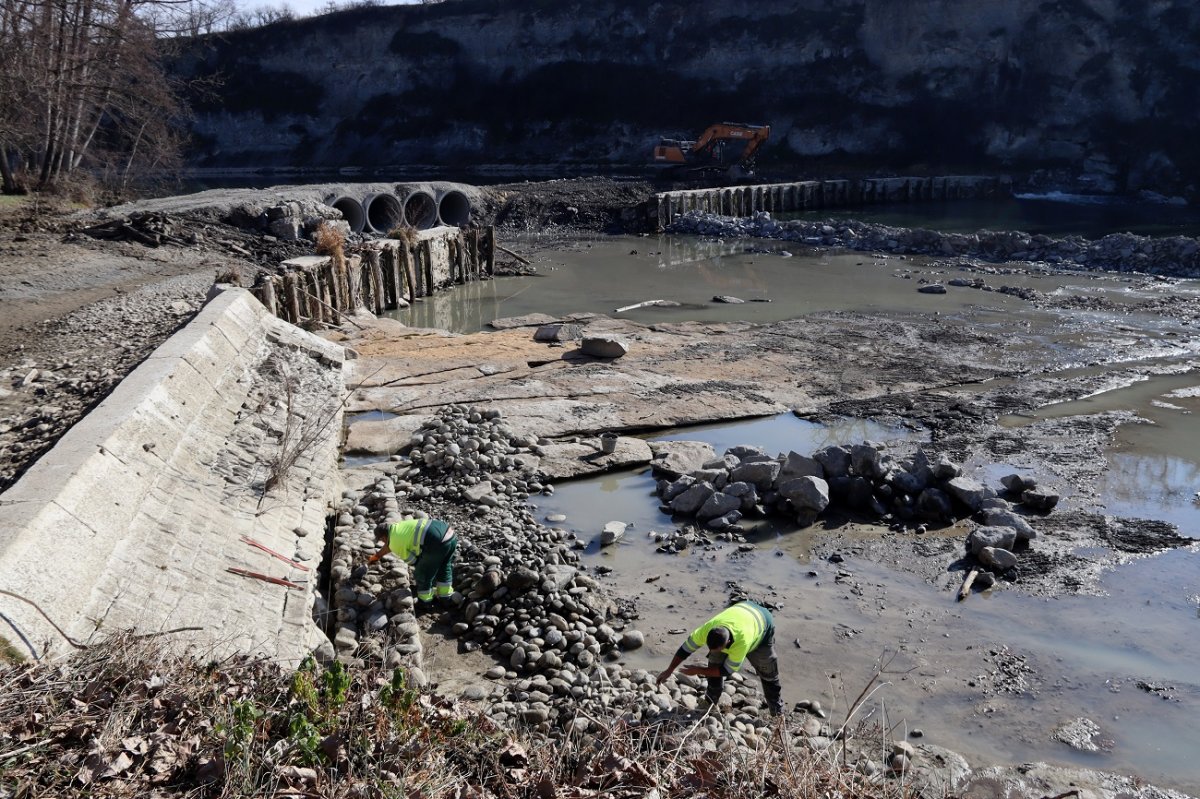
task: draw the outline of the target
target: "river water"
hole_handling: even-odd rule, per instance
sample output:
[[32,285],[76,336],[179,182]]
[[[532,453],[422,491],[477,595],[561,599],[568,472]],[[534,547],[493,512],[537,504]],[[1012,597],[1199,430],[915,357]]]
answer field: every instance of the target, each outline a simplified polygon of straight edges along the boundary
[[[853,563],[853,592],[828,563],[812,563],[809,549],[820,530],[767,525],[750,531],[758,550],[748,555],[729,547],[674,556],[659,554],[650,532],[670,529],[671,518],[659,512],[652,477],[643,469],[558,484],[554,496],[536,498],[539,514],[563,513],[566,527],[592,542],[582,556],[585,567],[612,567],[605,579],[617,592],[638,597],[647,647],[630,655],[628,664],[660,670],[680,640],[676,630],[692,627],[723,605],[727,580],[786,604],[777,616],[788,699],[817,698],[836,708],[865,684],[872,659],[893,650],[910,671],[888,680],[889,719],[924,728],[926,741],[961,751],[976,765],[1044,760],[1131,773],[1200,796],[1200,773],[1193,758],[1200,749],[1200,569],[1195,551],[1177,551],[1131,563],[1103,577],[1104,597],[1029,598],[1007,590],[960,605],[922,579],[867,562]],[[774,321],[834,310],[887,314],[936,313],[952,319],[971,311],[973,324],[1012,325],[1059,335],[1066,315],[1078,329],[1135,329],[1166,337],[1195,335],[1179,323],[1159,318],[1040,311],[1007,294],[966,290],[928,296],[914,291],[918,279],[945,280],[957,272],[917,259],[850,253],[814,253],[777,242],[717,241],[652,237],[597,237],[534,256],[539,277],[500,279],[456,288],[395,314],[405,324],[470,332],[486,329],[491,319],[534,313],[596,312],[644,321]],[[1173,373],[1002,421],[1018,426],[1046,417],[1130,410],[1146,422],[1122,426],[1108,451],[1100,491],[1108,514],[1171,521],[1186,535],[1200,539],[1200,376],[1193,361],[1181,357]],[[659,433],[659,437],[710,441],[718,451],[735,444],[758,444],[773,452],[807,452],[829,443],[912,440],[916,434],[852,418],[824,427],[789,416]],[[1098,296],[1121,302],[1169,291],[1200,293],[1200,280],[1161,285],[1129,274],[1007,274],[992,281],[1061,295]],[[976,682],[986,685],[1004,652],[1021,652],[1036,690],[980,699]],[[1082,716],[1099,723],[1108,751],[1084,754],[1049,739],[1049,729]],[[601,551],[594,539],[611,519],[632,524],[623,544]],[[680,303],[616,313],[617,309],[652,298]],[[974,667],[981,675],[967,683],[953,675]],[[741,298],[742,304],[714,303],[715,294]],[[536,240],[505,241],[518,253]],[[992,464],[994,483],[1006,465]]]

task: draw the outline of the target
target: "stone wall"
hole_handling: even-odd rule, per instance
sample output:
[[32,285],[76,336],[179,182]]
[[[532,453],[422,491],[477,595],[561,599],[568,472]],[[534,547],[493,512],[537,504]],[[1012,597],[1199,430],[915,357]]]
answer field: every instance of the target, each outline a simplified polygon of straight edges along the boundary
[[[217,658],[234,651],[261,653],[293,664],[318,647],[333,651],[311,618],[328,508],[341,497],[337,461],[342,422],[342,350],[272,316],[245,290],[231,289],[216,295],[185,328],[169,339],[5,493],[0,509],[0,590],[0,633],[22,652],[38,658],[69,645],[34,605],[71,638],[82,643],[123,630],[152,633],[174,630],[167,638]],[[290,587],[229,571],[239,569],[291,582]],[[288,563],[245,541],[252,540],[294,562]]]

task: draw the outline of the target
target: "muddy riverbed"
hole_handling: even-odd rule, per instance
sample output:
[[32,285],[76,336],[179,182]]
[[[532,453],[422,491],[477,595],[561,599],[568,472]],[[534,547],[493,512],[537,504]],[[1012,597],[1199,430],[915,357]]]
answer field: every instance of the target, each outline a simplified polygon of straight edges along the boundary
[[[807,251],[780,243],[610,236],[543,250],[535,238],[511,244],[528,252],[540,276],[501,279],[440,295],[397,316],[407,326],[347,335],[363,385],[351,398],[348,446],[356,466],[403,450],[410,432],[440,404],[484,402],[501,409],[515,429],[549,440],[543,470],[560,476],[601,473],[557,482],[555,494],[532,499],[540,516],[588,541],[583,562],[619,595],[635,598],[647,647],[627,657],[631,666],[659,669],[690,627],[724,604],[733,586],[776,603],[788,699],[819,699],[838,715],[886,662],[885,686],[873,698],[873,713],[965,755],[975,765],[1043,760],[1127,773],[1196,794],[1200,783],[1188,757],[1197,747],[1200,594],[1193,538],[1200,537],[1200,424],[1200,336],[1194,330],[1200,283],[1143,276],[1058,271],[1052,267]],[[851,516],[829,515],[808,528],[772,523],[747,528],[749,547],[721,541],[664,555],[650,532],[670,531],[681,521],[661,512],[647,467],[598,456],[596,434],[608,428],[635,437],[707,440],[717,447],[754,443],[773,453],[873,440],[906,452],[917,446],[948,455],[986,485],[1014,472],[1032,476],[1063,498],[1052,514],[1030,519],[1039,532],[1018,579],[956,603],[969,521],[919,534]],[[615,362],[581,358],[575,341],[559,347],[533,341],[533,325],[490,332],[492,319],[533,315],[564,318],[630,342],[630,353]],[[613,519],[632,524],[619,546],[600,549],[598,532]],[[615,311],[649,299],[678,303]],[[932,282],[948,286],[944,295],[917,291]],[[465,335],[432,334],[426,328],[449,328]],[[746,302],[713,302],[717,294]]]
[[[731,583],[777,604],[788,700],[820,698],[837,721],[879,663],[896,653],[870,711],[903,734],[916,726],[927,742],[964,752],[975,766],[1037,760],[1121,772],[1200,796],[1200,779],[1188,758],[1198,746],[1197,630],[1200,594],[1195,551],[1176,535],[1198,537],[1196,398],[1198,284],[1134,274],[1061,272],[1050,266],[812,251],[789,243],[639,236],[600,237],[571,226],[574,219],[618,219],[620,210],[604,192],[589,206],[585,186],[554,183],[556,194],[530,184],[531,205],[508,198],[520,227],[552,234],[503,234],[505,244],[533,261],[539,276],[477,283],[419,303],[394,323],[333,334],[357,350],[360,383],[347,410],[365,415],[348,429],[348,466],[382,462],[405,446],[412,430],[444,403],[495,405],[520,432],[547,437],[544,470],[558,476],[554,495],[533,498],[540,518],[559,513],[589,543],[609,519],[634,523],[624,543],[603,551],[591,542],[581,555],[591,574],[636,603],[647,646],[627,662],[657,669],[686,629],[725,602]],[[852,518],[824,518],[812,527],[767,526],[746,532],[753,551],[725,541],[681,555],[659,554],[644,533],[669,527],[640,462],[644,437],[709,438],[719,446],[757,442],[771,452],[868,439],[945,453],[989,485],[1014,470],[1034,477],[1063,497],[1054,513],[1032,520],[1039,531],[1019,580],[956,604],[963,527],[900,532]],[[0,465],[15,475],[198,306],[214,274],[239,264],[249,276],[259,261],[240,254],[259,236],[207,227],[192,246],[152,249],[120,242],[94,242],[40,227],[5,230],[0,339],[6,375]],[[613,363],[580,357],[575,340],[560,346],[532,341],[533,326],[492,331],[493,318],[582,314],[574,323],[630,340],[630,354]],[[430,672],[445,687],[477,684],[490,659],[430,636]],[[599,457],[597,435],[607,429],[624,433],[616,457]],[[680,303],[615,313],[615,309],[650,299]],[[917,293],[931,281],[948,285],[946,294]],[[716,294],[747,301],[715,304]],[[718,427],[676,429],[701,421]]]

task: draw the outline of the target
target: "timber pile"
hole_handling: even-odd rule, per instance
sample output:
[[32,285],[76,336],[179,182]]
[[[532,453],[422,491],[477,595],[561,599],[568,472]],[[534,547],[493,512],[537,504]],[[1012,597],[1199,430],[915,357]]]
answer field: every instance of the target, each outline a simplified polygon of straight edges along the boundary
[[174,244],[184,246],[190,243],[186,238],[186,229],[180,237],[178,223],[168,215],[159,213],[135,213],[126,218],[122,218],[83,228],[82,232],[94,238],[106,240],[132,240],[150,247],[157,247],[164,244]]
[[307,320],[337,325],[343,316],[361,307],[377,314],[404,307],[418,298],[432,295],[439,288],[489,278],[495,274],[495,229],[490,227],[484,230],[457,230],[442,234],[445,253],[435,251],[433,239],[429,237],[412,240],[385,239],[368,242],[359,253],[346,258],[320,257],[294,259],[283,264],[283,274],[262,274],[251,290],[270,312],[294,325]]

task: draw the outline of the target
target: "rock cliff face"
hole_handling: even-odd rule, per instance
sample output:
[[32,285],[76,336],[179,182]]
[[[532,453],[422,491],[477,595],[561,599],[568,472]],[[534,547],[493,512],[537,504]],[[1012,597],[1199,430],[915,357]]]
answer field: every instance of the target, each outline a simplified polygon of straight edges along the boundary
[[759,163],[881,170],[939,169],[1000,171],[1068,180],[1073,187],[1105,191],[1154,190],[1195,196],[1200,114],[1200,5],[1191,0],[763,0],[752,3],[687,3],[674,0],[449,0],[438,5],[365,8],[195,42],[174,64],[181,77],[221,77],[224,83],[211,95],[194,97],[194,165],[339,167],[420,164],[643,164],[660,135],[695,137],[710,122],[732,120],[772,125],[772,137]]

